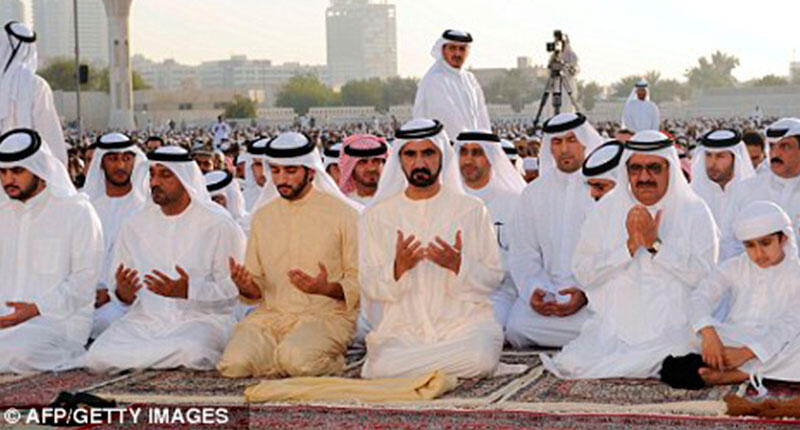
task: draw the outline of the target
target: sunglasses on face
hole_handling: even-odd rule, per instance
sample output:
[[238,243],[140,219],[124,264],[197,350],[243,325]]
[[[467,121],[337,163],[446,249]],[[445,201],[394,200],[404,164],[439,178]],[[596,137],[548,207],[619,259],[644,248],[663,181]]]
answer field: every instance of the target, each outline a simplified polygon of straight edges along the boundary
[[652,175],[657,175],[661,174],[663,170],[667,167],[662,163],[656,163],[642,164],[632,163],[627,165],[627,169],[629,174],[635,174],[637,175],[642,173],[642,171],[647,170],[648,173]]

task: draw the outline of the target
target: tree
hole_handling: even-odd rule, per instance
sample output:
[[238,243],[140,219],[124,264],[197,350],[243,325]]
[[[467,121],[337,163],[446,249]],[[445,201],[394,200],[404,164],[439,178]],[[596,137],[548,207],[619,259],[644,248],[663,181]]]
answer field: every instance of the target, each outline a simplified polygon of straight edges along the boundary
[[[61,58],[53,61],[45,68],[37,72],[40,76],[46,80],[53,90],[71,91],[75,91],[75,61],[67,58]],[[89,79],[86,84],[81,84],[81,89],[87,91],[98,91],[109,92],[109,73],[107,68],[97,68],[88,64],[88,75]],[[132,86],[134,91],[151,88],[135,70],[132,73]]]
[[310,107],[319,106],[330,106],[339,104],[340,100],[339,95],[313,75],[299,75],[293,77],[284,85],[277,98],[276,103],[277,107],[289,107],[294,109],[297,113],[302,115],[307,113]]
[[399,105],[409,105],[413,104],[417,90],[417,80],[413,78],[406,78],[392,77],[383,82],[381,94],[381,104],[378,109],[388,111],[389,107]]
[[718,50],[711,55],[710,60],[705,57],[698,58],[698,65],[688,70],[685,74],[691,87],[696,88],[731,87],[735,85],[737,81],[732,72],[739,64],[739,59],[735,56],[726,54]]
[[752,85],[756,87],[781,86],[789,85],[789,81],[786,77],[778,76],[773,74],[769,74],[757,79],[752,81]]
[[536,98],[537,89],[540,95],[541,91],[534,76],[521,69],[511,69],[503,72],[502,76],[492,81],[487,88],[484,89],[487,102],[497,104],[510,104],[517,113],[522,110],[525,104],[533,102]]
[[248,97],[236,94],[232,102],[224,104],[224,115],[228,118],[256,118],[256,103]]
[[578,101],[585,112],[591,111],[595,106],[598,98],[602,92],[600,85],[593,81],[588,83],[581,81],[577,81],[578,97]]
[[366,80],[359,80],[349,81],[343,85],[340,89],[342,104],[348,106],[372,106],[377,107],[381,105],[383,84],[379,78],[374,78]]

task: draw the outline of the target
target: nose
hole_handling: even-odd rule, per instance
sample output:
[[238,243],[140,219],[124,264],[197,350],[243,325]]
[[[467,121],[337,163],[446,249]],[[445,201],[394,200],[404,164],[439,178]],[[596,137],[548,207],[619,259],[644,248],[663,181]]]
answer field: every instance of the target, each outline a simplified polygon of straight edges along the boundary
[[757,246],[755,252],[755,256],[757,261],[761,261],[765,259],[766,259],[766,254],[763,248],[759,246]]

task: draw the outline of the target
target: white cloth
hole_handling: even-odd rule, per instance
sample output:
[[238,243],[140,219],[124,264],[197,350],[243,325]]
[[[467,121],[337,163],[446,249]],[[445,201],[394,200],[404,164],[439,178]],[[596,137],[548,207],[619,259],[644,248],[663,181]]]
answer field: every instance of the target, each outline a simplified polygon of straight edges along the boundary
[[[755,173],[744,142],[740,141],[736,146],[727,148],[714,148],[701,145],[692,156],[691,175],[692,181],[690,185],[695,193],[703,199],[709,207],[717,225],[723,230],[731,225],[728,217],[734,216],[730,209],[731,197],[737,184],[755,176]],[[734,157],[734,170],[733,177],[724,189],[718,184],[709,179],[706,168],[705,159],[705,153],[730,152]],[[731,250],[722,242],[720,252],[720,258],[723,262],[729,256],[736,254],[735,247]],[[730,237],[730,232],[722,231],[722,237]]]
[[[37,130],[50,147],[52,153],[63,165],[67,166],[67,150],[59,117],[54,104],[52,92],[47,82],[36,74],[38,61],[35,44],[25,43],[5,32],[0,38],[0,133],[23,127]],[[20,22],[12,26],[15,32],[28,36],[34,33]],[[12,48],[22,43],[15,56]]]
[[[648,209],[654,217],[657,210],[663,210],[658,233],[661,245],[655,257],[640,247],[632,258],[627,247],[626,219],[630,210],[636,203],[626,174],[609,195],[605,196],[589,214],[581,230],[581,235],[573,259],[575,277],[585,289],[593,313],[583,326],[579,336],[551,359],[543,355],[546,367],[557,376],[570,379],[623,377],[644,378],[656,376],[664,357],[671,355],[684,355],[690,351],[690,333],[688,315],[688,299],[690,291],[699,281],[705,278],[716,263],[718,250],[718,233],[709,210],[700,198],[692,192],[681,172],[678,155],[673,146],[645,153],[669,160],[669,184],[665,197]],[[652,130],[635,134],[632,141],[650,141],[654,137],[666,139],[663,134]],[[627,149],[621,163],[626,163],[634,152]]]
[[[800,332],[800,315],[796,310],[796,303],[800,302],[800,288],[796,282],[800,277],[800,260],[791,222],[786,214],[772,202],[758,201],[750,204],[740,213],[737,221],[737,239],[749,240],[779,231],[783,232],[788,239],[784,246],[785,257],[778,265],[764,269],[759,268],[745,253],[725,262],[697,287],[691,297],[691,321],[694,332],[709,326],[713,326],[726,346],[747,346],[757,357],[740,366],[739,370],[769,379],[800,380],[800,367],[797,363],[796,348],[789,347],[790,343],[795,343]],[[722,299],[729,296],[730,310],[724,320],[714,319],[713,312]],[[696,352],[701,352],[699,336],[694,347]]]
[[657,105],[650,100],[649,89],[646,89],[647,93],[645,100],[639,100],[636,93],[637,88],[634,87],[624,106],[621,122],[623,127],[636,132],[647,130],[658,130],[660,122],[659,118],[660,114]]
[[[132,192],[138,200],[143,201],[149,198],[149,185],[146,180],[148,167],[147,158],[143,151],[135,144],[129,147],[121,149],[106,149],[99,145],[94,151],[93,156],[87,171],[86,180],[81,191],[87,195],[91,201],[106,194],[106,179],[105,174],[102,168],[102,160],[105,155],[111,153],[121,153],[130,152],[134,154],[134,166],[131,177],[132,188]],[[102,136],[111,143],[131,139],[127,136],[119,133],[110,133]]]
[[[3,316],[11,313],[12,309],[4,306],[7,301],[31,302],[36,304],[40,315],[17,326],[0,330],[0,373],[7,372],[23,373],[66,369],[72,365],[72,359],[82,354],[92,326],[92,316],[95,295],[94,291],[103,257],[103,240],[100,222],[93,208],[83,196],[58,186],[64,185],[58,178],[66,175],[63,165],[50,154],[45,144],[33,155],[19,162],[0,163],[0,169],[21,166],[49,182],[44,190],[24,203],[10,199],[0,204],[0,276],[0,300]],[[5,141],[0,144],[1,152],[18,152],[20,146]],[[13,147],[6,148],[6,142]]]
[[[209,193],[212,198],[216,195],[223,195],[226,200],[226,209],[231,216],[246,234],[249,229],[249,223],[250,219],[249,214],[245,209],[245,200],[242,192],[239,188],[237,180],[232,180],[228,185],[220,189]],[[211,181],[218,180],[219,177],[227,172],[219,171],[213,171],[205,174],[204,177],[207,184]]]
[[223,139],[228,139],[230,134],[231,128],[226,122],[218,122],[213,125],[211,129],[213,136],[213,143],[216,148]]
[[151,201],[129,218],[122,226],[116,243],[111,267],[124,266],[138,271],[140,281],[155,269],[174,279],[179,276],[174,266],[181,266],[189,275],[188,299],[169,298],[158,295],[145,288],[138,291],[136,300],[124,316],[111,325],[92,345],[85,357],[85,365],[95,371],[116,371],[133,368],[169,368],[181,366],[196,369],[210,370],[214,368],[226,344],[234,323],[232,307],[239,293],[230,278],[229,257],[240,261],[244,256],[245,237],[228,213],[209,199],[202,176],[195,162],[151,162],[151,164],[161,164],[174,172],[191,196],[191,203],[182,213],[172,216],[165,215],[159,206]]
[[[559,295],[558,291],[570,287],[582,288],[581,284],[573,275],[571,263],[581,226],[587,213],[594,205],[589,189],[580,170],[568,174],[559,170],[555,165],[550,146],[553,137],[561,137],[573,131],[585,148],[586,155],[602,144],[602,139],[587,121],[574,129],[552,134],[546,132],[540,154],[542,176],[526,186],[522,193],[513,225],[509,265],[518,293],[517,302],[512,309],[506,327],[507,340],[518,347],[534,344],[545,346],[562,346],[577,336],[583,322],[587,317],[586,307],[570,317],[543,317],[530,308],[530,300],[534,290],[538,288],[552,293],[555,300],[568,300],[569,296]],[[547,122],[557,124],[577,118],[574,113],[561,113]],[[562,335],[550,334],[555,330]]]
[[268,138],[261,138],[247,145],[247,152],[239,156],[245,163],[244,170],[244,185],[242,192],[245,202],[245,212],[252,213],[255,204],[258,200],[262,192],[262,188],[256,181],[253,171],[253,162],[257,160],[261,161],[263,165],[263,174],[269,176],[269,170],[264,156],[250,151],[257,151],[261,150],[265,147],[269,140]]
[[442,55],[442,47],[447,43],[455,43],[440,37],[432,49],[431,54],[435,61],[420,82],[418,86],[413,109],[413,117],[436,119],[443,123],[447,135],[453,138],[465,130],[491,130],[491,125],[483,91],[474,75],[463,67],[459,69],[455,69],[446,62]]
[[[503,272],[495,237],[486,208],[478,199],[465,195],[461,183],[457,160],[443,130],[434,136],[423,138],[432,141],[441,153],[440,189],[434,197],[421,200],[410,200],[405,194],[407,180],[401,166],[399,152],[410,141],[398,139],[385,165],[376,195],[364,211],[359,223],[359,278],[363,296],[380,304],[382,316],[366,339],[367,355],[361,376],[368,378],[419,375],[436,368],[456,377],[476,377],[491,374],[498,364],[503,341],[502,329],[494,319],[490,297],[502,280]],[[407,236],[412,234],[426,246],[438,236],[452,245],[459,230],[462,237],[461,266],[458,276],[428,260],[421,261],[398,280],[394,280],[395,247],[398,229]],[[426,129],[433,124],[431,120],[415,119],[405,124],[400,130]]]

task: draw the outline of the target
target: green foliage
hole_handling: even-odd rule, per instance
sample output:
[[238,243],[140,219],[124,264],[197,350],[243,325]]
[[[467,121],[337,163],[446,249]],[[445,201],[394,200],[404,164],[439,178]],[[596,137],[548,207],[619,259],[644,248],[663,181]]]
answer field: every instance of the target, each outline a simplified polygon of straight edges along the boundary
[[779,76],[773,74],[769,74],[757,79],[752,81],[752,85],[756,87],[782,86],[789,85],[789,81],[787,78]]
[[698,58],[698,65],[688,70],[685,74],[691,87],[698,88],[733,87],[737,82],[731,73],[739,64],[739,59],[735,56],[724,53],[718,50],[711,55],[710,60],[705,57]]
[[277,107],[286,107],[293,108],[298,114],[302,115],[307,113],[310,107],[323,106],[332,106],[340,104],[340,95],[320,81],[316,76],[310,75],[299,75],[293,77],[284,85],[277,98],[276,103]]
[[[71,91],[75,91],[76,83],[76,72],[74,60],[67,58],[62,58],[53,61],[45,68],[37,72],[40,76],[46,80],[53,90]],[[88,64],[88,72],[89,79],[86,84],[81,84],[81,90],[88,91],[98,91],[109,92],[109,74],[107,68],[97,68]],[[136,71],[132,71],[132,82],[133,90],[149,89],[149,86]]]
[[602,92],[601,86],[597,83],[593,81],[588,83],[581,81],[577,81],[578,93],[578,102],[585,112],[592,111],[596,104],[596,102]]
[[226,103],[224,113],[225,117],[238,119],[243,118],[256,118],[256,103],[248,97],[236,94],[232,102]]
[[525,104],[532,103],[541,96],[543,84],[539,83],[536,78],[520,69],[505,70],[502,76],[492,81],[484,91],[487,103],[492,104],[510,104],[517,113],[522,110]]

